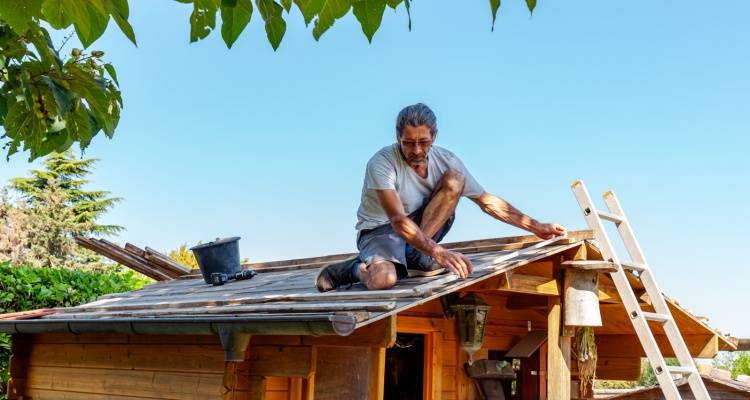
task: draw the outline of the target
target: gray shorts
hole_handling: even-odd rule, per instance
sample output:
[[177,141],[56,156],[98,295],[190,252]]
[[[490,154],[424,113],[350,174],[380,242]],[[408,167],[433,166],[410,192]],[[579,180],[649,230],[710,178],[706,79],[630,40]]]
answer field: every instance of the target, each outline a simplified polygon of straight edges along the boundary
[[[389,261],[395,264],[399,279],[406,277],[408,273],[407,269],[429,270],[434,262],[433,258],[414,248],[395,232],[390,224],[386,224],[371,229],[361,230],[358,235],[357,244],[360,260],[369,265],[378,261]],[[434,242],[440,242],[449,231],[455,219],[454,212],[433,238]],[[419,226],[427,201],[424,205],[407,216]]]

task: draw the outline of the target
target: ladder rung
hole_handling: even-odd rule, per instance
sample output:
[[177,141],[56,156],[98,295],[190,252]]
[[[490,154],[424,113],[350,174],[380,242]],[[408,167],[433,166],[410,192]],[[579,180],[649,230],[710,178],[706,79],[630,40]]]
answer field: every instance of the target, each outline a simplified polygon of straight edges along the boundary
[[615,223],[618,224],[625,221],[625,217],[611,213],[603,211],[597,211],[598,214],[601,218]]
[[622,262],[620,263],[623,269],[639,272],[642,272],[648,268],[645,264],[635,263],[626,262]]
[[648,312],[643,312],[643,315],[646,320],[658,322],[665,323],[671,319],[672,318],[668,315],[663,314]]
[[694,367],[686,366],[667,366],[667,370],[672,374],[689,375],[697,372],[697,371]]

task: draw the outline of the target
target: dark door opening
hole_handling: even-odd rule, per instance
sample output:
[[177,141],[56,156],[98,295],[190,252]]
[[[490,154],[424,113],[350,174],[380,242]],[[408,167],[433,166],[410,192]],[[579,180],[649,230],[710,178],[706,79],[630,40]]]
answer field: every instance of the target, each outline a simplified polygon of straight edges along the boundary
[[424,356],[424,336],[417,334],[403,334],[399,333],[394,346],[386,350],[384,400],[422,400],[423,396]]

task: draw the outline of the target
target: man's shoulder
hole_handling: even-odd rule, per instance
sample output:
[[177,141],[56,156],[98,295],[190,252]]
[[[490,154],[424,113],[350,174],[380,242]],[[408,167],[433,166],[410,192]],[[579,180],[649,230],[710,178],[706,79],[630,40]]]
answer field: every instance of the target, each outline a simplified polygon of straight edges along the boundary
[[394,144],[383,147],[379,150],[372,156],[368,162],[368,164],[377,163],[384,163],[384,162],[388,163],[395,164],[396,156],[397,156],[396,149]]
[[434,145],[432,147],[433,152],[439,156],[440,157],[448,159],[458,159],[458,157],[451,151],[443,147],[442,147]]

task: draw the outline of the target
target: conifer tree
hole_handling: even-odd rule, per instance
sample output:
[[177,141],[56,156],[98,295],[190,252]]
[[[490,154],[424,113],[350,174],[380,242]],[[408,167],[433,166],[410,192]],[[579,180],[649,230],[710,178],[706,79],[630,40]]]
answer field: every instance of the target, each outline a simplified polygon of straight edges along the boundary
[[91,172],[98,159],[77,159],[71,150],[60,153],[53,153],[47,157],[44,163],[44,169],[30,171],[31,176],[10,179],[10,187],[16,191],[28,202],[29,206],[42,205],[46,202],[45,191],[52,185],[56,186],[63,197],[66,206],[70,208],[73,215],[73,221],[78,224],[84,224],[90,227],[90,231],[82,233],[100,235],[110,235],[115,234],[123,230],[123,226],[98,224],[97,221],[116,203],[123,199],[116,197],[111,197],[108,191],[96,191],[84,190],[84,186],[89,182],[86,178]]

